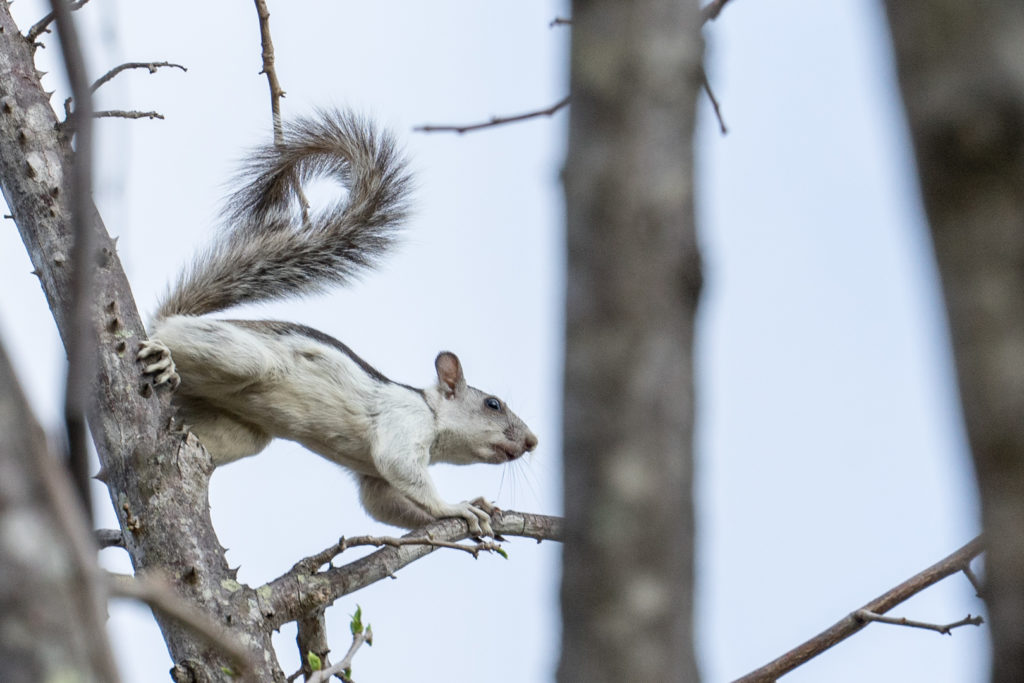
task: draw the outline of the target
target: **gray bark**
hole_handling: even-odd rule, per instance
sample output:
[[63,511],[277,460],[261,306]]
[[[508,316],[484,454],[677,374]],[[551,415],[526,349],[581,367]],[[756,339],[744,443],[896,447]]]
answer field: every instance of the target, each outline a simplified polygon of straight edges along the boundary
[[701,16],[696,2],[598,0],[573,2],[569,149],[565,175],[568,230],[567,328],[564,399],[566,539],[562,583],[563,645],[559,681],[692,681],[698,678],[692,639],[694,518],[692,494],[693,379],[692,360],[694,320],[701,280],[693,210],[693,137],[701,55]]
[[1024,48],[1024,6],[1016,0],[957,1],[891,0],[886,3],[902,92],[918,166],[921,190],[933,237],[946,300],[964,416],[980,490],[986,551],[984,592],[992,631],[994,681],[1024,681]]

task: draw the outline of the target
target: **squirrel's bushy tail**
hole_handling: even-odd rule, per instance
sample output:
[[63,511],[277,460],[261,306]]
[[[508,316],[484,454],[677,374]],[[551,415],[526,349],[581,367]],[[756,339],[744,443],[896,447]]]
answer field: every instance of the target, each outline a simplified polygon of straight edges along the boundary
[[[265,146],[257,150],[240,173],[241,188],[231,196],[225,210],[225,227],[214,243],[181,274],[157,310],[157,319],[176,314],[201,315],[244,303],[271,300],[320,291],[329,286],[346,283],[361,270],[373,265],[394,241],[396,229],[405,216],[411,183],[404,160],[391,136],[350,112],[329,111],[285,126],[283,144]],[[347,199],[324,211],[306,214],[298,190],[304,182],[321,177],[334,178],[348,189]]]

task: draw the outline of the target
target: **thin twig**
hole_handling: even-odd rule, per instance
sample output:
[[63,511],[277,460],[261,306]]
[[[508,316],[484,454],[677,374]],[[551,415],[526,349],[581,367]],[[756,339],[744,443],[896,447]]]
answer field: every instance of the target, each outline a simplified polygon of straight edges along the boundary
[[[270,13],[265,0],[254,0],[259,20],[262,51],[262,68],[261,73],[266,75],[270,92],[274,143],[277,147],[284,143],[283,126],[280,100],[286,95],[276,73],[276,63],[269,22]],[[291,180],[299,201],[304,225],[310,227],[310,204],[304,193],[297,175]]]
[[280,145],[283,141],[283,134],[280,101],[285,94],[280,84],[276,71],[274,49],[271,37],[269,22],[270,13],[265,0],[254,0],[259,19],[262,51],[262,68],[260,73],[266,75],[270,92],[272,116],[274,133],[274,143]]
[[108,82],[121,72],[131,69],[147,69],[151,74],[156,72],[160,68],[177,68],[187,73],[187,68],[180,64],[165,62],[132,62],[124,63],[113,68],[94,82],[91,86],[91,92],[95,92],[99,87]]
[[948,556],[846,616],[828,629],[762,667],[736,680],[735,683],[766,683],[771,682],[864,628],[868,622],[856,615],[863,611],[880,615],[941,580],[966,568],[972,559],[983,551],[982,540],[979,536]]
[[980,580],[968,564],[968,565],[964,567],[963,572],[974,588],[977,597],[982,597],[983,586]]
[[871,621],[936,631],[941,634],[950,635],[952,630],[961,626],[970,625],[980,626],[985,620],[980,616],[973,616],[969,614],[962,620],[944,625],[910,620],[904,617],[890,617],[875,613],[865,609],[854,611],[854,618],[867,622]]
[[549,24],[549,28],[552,28],[560,26],[568,26],[572,24],[572,20],[569,18],[559,17],[555,17]]
[[504,553],[499,543],[485,541],[473,544],[467,544],[435,539],[429,535],[413,537],[395,537],[364,535],[350,538],[341,537],[337,544],[303,560],[296,564],[295,568],[306,567],[308,571],[313,572],[350,548],[364,546],[382,547],[427,546],[438,548],[447,548],[466,552],[477,558],[481,551]]
[[462,125],[440,125],[428,124],[417,127],[413,129],[418,132],[452,132],[460,134],[464,133],[544,116],[551,116],[569,104],[571,97],[567,96],[548,108],[517,115],[499,117],[495,116],[485,122]]
[[728,131],[722,116],[719,103],[712,90],[704,66],[700,65],[699,74],[702,86],[708,96],[719,124],[721,134],[726,135]]
[[252,655],[237,638],[208,615],[175,593],[167,582],[151,576],[130,576],[119,574],[109,574],[108,587],[111,595],[141,601],[154,610],[182,624],[222,651],[234,667],[233,673],[241,676],[250,670],[248,662]]
[[92,118],[114,118],[137,119],[147,118],[164,120],[165,116],[155,111],[144,112],[140,111],[110,110],[95,111]]
[[307,683],[323,683],[336,675],[344,681],[351,681],[345,672],[351,668],[353,658],[355,654],[364,643],[372,645],[372,630],[368,626],[364,631],[354,634],[352,643],[344,658],[337,663],[324,669],[314,672],[312,676],[308,678]]
[[[26,34],[26,38],[31,44],[36,45],[36,40],[45,32],[49,32],[49,24],[53,22],[56,16],[52,11],[45,15],[42,19],[32,26]],[[66,5],[70,11],[74,11],[85,5],[90,0],[77,0]]]

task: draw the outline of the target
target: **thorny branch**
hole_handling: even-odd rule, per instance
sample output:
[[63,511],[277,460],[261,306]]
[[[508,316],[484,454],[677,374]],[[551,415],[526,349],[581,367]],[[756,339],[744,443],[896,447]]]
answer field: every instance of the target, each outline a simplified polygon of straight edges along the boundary
[[160,68],[177,68],[187,73],[187,68],[180,64],[165,62],[130,62],[119,65],[113,68],[94,82],[91,86],[90,91],[94,92],[104,84],[108,82],[123,71],[131,69],[147,69],[151,74],[156,72]]
[[911,597],[950,575],[969,569],[970,562],[983,551],[982,540],[979,536],[948,556],[858,609],[847,615],[828,629],[762,667],[738,679],[733,683],[769,683],[861,630],[870,622],[863,614],[881,615]]

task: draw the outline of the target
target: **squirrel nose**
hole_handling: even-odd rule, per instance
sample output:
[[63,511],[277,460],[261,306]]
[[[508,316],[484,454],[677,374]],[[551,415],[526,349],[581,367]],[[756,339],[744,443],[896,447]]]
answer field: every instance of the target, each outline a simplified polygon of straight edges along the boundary
[[538,444],[538,440],[536,436],[531,432],[527,434],[525,440],[525,450],[529,452],[534,450]]

